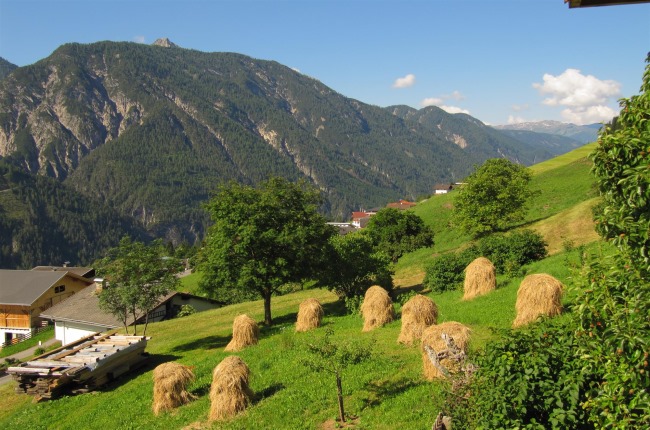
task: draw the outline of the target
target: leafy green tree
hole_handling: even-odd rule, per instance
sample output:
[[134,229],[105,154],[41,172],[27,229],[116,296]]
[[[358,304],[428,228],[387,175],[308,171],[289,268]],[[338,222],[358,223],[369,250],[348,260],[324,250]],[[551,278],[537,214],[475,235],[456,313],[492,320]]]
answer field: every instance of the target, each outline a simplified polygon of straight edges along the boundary
[[592,155],[593,168],[603,201],[602,209],[596,217],[598,233],[618,248],[619,254],[610,259],[602,259],[592,266],[586,276],[584,292],[578,299],[579,344],[585,368],[598,375],[583,406],[590,412],[590,419],[597,428],[650,428],[650,368],[648,364],[650,360],[650,250],[650,169],[648,164],[650,149],[650,55],[647,61],[640,94],[621,101],[621,112],[617,119],[601,131],[596,149]]
[[578,294],[573,304],[571,318],[557,318],[504,334],[502,339],[490,345],[478,359],[479,370],[474,381],[468,388],[472,395],[454,394],[448,403],[453,415],[468,420],[459,425],[464,428],[542,428],[565,429],[605,428],[630,429],[650,428],[650,343],[650,286],[648,262],[648,200],[650,196],[647,157],[650,138],[650,61],[649,57],[640,94],[621,101],[622,112],[615,122],[601,130],[598,146],[592,156],[594,164],[593,171],[602,194],[603,204],[597,215],[599,232],[620,250],[612,256],[597,255],[584,269]]
[[305,183],[292,183],[285,179],[274,177],[260,184],[259,189],[233,182],[222,187],[206,206],[214,223],[209,229],[200,257],[199,270],[203,273],[200,288],[222,301],[235,302],[261,296],[264,301],[265,324],[271,325],[271,296],[279,293],[282,286],[291,282],[301,282],[308,279],[321,279],[326,267],[328,240],[335,232],[317,211],[318,206],[322,201],[318,191],[307,187]]
[[98,273],[106,278],[108,283],[99,296],[99,303],[101,309],[114,315],[123,323],[128,333],[127,323],[130,315],[134,322],[134,334],[137,334],[137,320],[145,316],[144,335],[146,331],[150,311],[154,309],[163,296],[176,289],[179,281],[174,275],[180,267],[177,260],[166,255],[166,249],[161,240],[155,241],[150,245],[135,241],[125,236],[120,242],[118,247],[111,250],[108,256],[99,263]]
[[369,236],[376,250],[386,253],[390,258],[393,263],[406,253],[425,247],[431,247],[434,243],[434,234],[430,227],[424,224],[423,220],[417,215],[410,211],[403,211],[393,208],[386,208],[379,211],[371,217],[365,229],[366,234]]
[[346,422],[343,398],[342,381],[342,377],[345,370],[349,367],[360,363],[370,358],[372,351],[374,341],[366,344],[344,342],[338,343],[333,342],[331,338],[334,333],[332,329],[327,329],[324,336],[319,342],[307,344],[307,355],[300,360],[302,364],[318,372],[323,371],[334,375],[336,381],[339,416],[339,421]]
[[532,175],[529,169],[502,158],[489,159],[465,179],[465,184],[457,190],[454,201],[454,212],[455,220],[463,231],[476,237],[492,232],[505,229],[512,222],[521,219],[527,211],[527,203],[533,192],[528,188]]
[[344,236],[338,235],[334,236],[329,240],[335,254],[330,261],[330,266],[334,269],[330,271],[331,277],[327,283],[329,288],[342,298],[348,298],[361,295],[372,285],[379,285],[388,290],[393,288],[390,266],[390,260],[385,253],[374,251],[371,240],[366,234],[360,233],[350,233]]

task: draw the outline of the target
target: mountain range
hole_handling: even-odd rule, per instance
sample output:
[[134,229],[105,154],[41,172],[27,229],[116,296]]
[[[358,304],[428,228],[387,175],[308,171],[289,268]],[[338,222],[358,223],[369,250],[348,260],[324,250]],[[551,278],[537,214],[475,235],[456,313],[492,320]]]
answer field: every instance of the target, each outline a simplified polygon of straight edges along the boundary
[[[0,242],[0,267],[26,260],[15,257],[21,248],[16,238],[42,215],[52,217],[62,195],[76,206],[95,207],[114,226],[109,239],[98,240],[94,251],[78,252],[70,238],[73,224],[52,233],[73,248],[65,258],[85,265],[126,233],[164,238],[173,243],[199,243],[208,221],[201,206],[218,186],[232,180],[252,185],[277,174],[293,180],[304,178],[321,190],[327,202],[322,211],[332,219],[347,219],[352,209],[380,206],[398,198],[412,199],[432,193],[434,184],[459,181],[486,158],[505,157],[528,166],[574,148],[569,144],[516,138],[463,114],[453,115],[433,106],[418,110],[405,106],[377,107],[343,96],[320,82],[276,62],[260,60],[234,53],[207,53],[181,48],[164,38],[151,45],[111,42],[63,45],[46,58],[30,66],[15,68],[7,62],[0,69],[9,71],[0,82],[0,160],[5,166],[5,180],[0,185],[0,227],[13,234]],[[35,182],[47,179],[48,187],[64,190],[53,197],[43,194],[42,186],[27,187],[40,196],[41,210],[35,212],[22,190],[30,179]],[[56,259],[56,252],[41,250],[43,258]],[[43,247],[52,246],[51,240],[39,240]],[[22,188],[12,179],[21,176]],[[102,237],[101,232],[87,237]]]

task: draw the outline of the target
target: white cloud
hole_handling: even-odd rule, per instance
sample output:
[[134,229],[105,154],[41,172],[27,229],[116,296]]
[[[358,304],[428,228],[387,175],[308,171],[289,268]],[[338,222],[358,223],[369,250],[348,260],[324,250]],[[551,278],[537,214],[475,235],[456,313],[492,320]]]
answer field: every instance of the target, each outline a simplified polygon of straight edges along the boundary
[[510,115],[508,117],[507,124],[516,124],[526,122],[528,122],[522,117]]
[[455,100],[464,100],[465,98],[465,96],[461,93],[458,91],[456,90],[452,92],[453,93],[446,98],[451,98]]
[[440,108],[451,114],[460,113],[469,114],[471,113],[467,110],[459,107],[451,106],[441,105]]
[[537,89],[542,95],[548,95],[542,103],[549,106],[563,106],[567,108],[562,111],[563,119],[576,124],[585,124],[608,121],[617,113],[606,105],[620,96],[621,84],[613,80],[601,80],[592,75],[583,75],[580,70],[568,68],[561,75],[555,76],[548,74],[543,74],[543,83],[533,83],[533,87]]
[[562,117],[568,122],[580,125],[597,123],[610,121],[617,113],[615,110],[607,106],[599,105],[596,106],[568,108],[562,111]]
[[527,104],[519,105],[516,104],[512,105],[512,110],[514,110],[516,112],[524,111],[529,109],[529,105]]
[[620,93],[620,83],[612,80],[600,80],[592,75],[582,75],[579,69],[567,69],[562,74],[555,76],[548,74],[544,74],[542,84],[534,82],[533,87],[539,90],[540,94],[549,94],[548,98],[544,99],[543,103],[550,106],[575,106],[586,107],[596,105],[604,105],[610,98],[617,97]]
[[396,79],[393,85],[393,88],[404,88],[411,87],[415,82],[415,75],[413,74],[407,74],[407,75],[401,78]]
[[145,43],[145,37],[140,35],[139,36],[135,36],[133,39],[134,42],[139,43]]
[[440,105],[445,101],[441,98],[431,97],[430,98],[426,98],[421,101],[420,104],[423,107],[432,106],[436,106]]

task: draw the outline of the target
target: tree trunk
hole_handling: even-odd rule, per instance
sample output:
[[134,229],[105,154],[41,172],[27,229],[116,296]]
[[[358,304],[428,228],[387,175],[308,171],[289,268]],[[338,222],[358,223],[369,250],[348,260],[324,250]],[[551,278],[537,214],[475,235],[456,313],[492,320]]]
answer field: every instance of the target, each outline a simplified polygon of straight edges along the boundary
[[269,293],[264,295],[264,323],[267,327],[272,325],[271,309],[271,297],[272,297],[271,293]]
[[342,387],[341,378],[339,374],[337,372],[336,376],[337,392],[338,399],[339,413],[339,418],[341,422],[345,422],[344,407],[343,400]]

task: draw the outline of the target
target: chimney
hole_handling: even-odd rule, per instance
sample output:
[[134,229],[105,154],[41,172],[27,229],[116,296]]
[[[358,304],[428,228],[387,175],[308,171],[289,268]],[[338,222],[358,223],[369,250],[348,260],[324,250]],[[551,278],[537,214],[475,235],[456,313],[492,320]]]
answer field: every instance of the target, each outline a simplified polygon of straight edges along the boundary
[[105,287],[105,282],[104,278],[96,278],[94,279],[95,289],[95,294],[98,295],[102,292],[104,287]]

